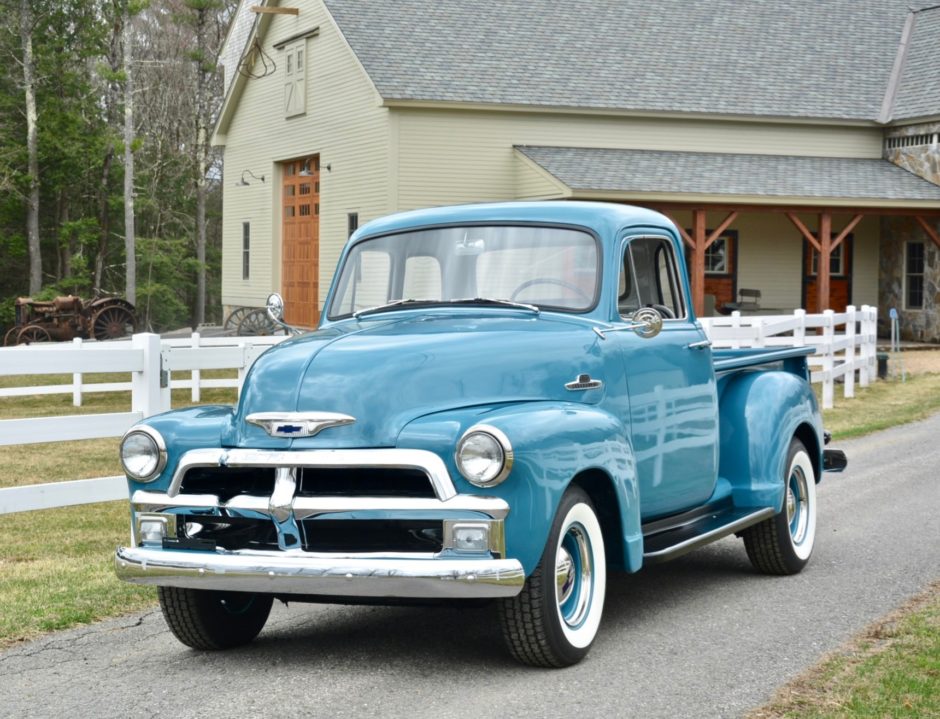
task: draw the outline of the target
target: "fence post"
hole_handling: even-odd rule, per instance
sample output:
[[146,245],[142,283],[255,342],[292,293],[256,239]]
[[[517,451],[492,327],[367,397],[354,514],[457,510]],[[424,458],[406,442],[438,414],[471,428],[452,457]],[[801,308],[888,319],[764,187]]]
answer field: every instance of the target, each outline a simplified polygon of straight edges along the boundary
[[859,319],[859,384],[862,388],[869,386],[869,375],[870,371],[869,362],[869,352],[873,352],[874,348],[869,345],[869,329],[868,324],[870,307],[867,305],[862,305]]
[[[82,373],[73,373],[73,406],[78,407],[82,406]],[[82,337],[75,337],[72,341],[74,348],[80,350],[82,347]]]
[[[731,326],[735,329],[739,329],[741,325],[741,312],[736,310],[731,313]],[[731,345],[731,349],[738,349],[741,347],[741,343],[737,336],[737,333],[732,333],[735,335],[732,340]]]
[[833,320],[834,310],[828,309],[823,312],[824,317],[823,336],[822,340],[823,348],[823,409],[831,409],[834,405],[834,388],[833,367],[834,361],[833,344],[834,322]]
[[846,323],[845,327],[846,337],[848,344],[845,351],[846,372],[844,376],[844,397],[851,398],[855,396],[854,390],[856,365],[856,307],[850,304],[846,309]]
[[805,309],[799,308],[794,310],[794,315],[799,321],[799,325],[794,329],[793,333],[794,345],[802,347],[806,345],[805,337],[806,327],[806,313]]
[[169,372],[164,373],[162,365],[162,353],[160,336],[152,333],[142,333],[132,336],[132,347],[143,352],[143,372],[132,372],[132,411],[141,413],[147,417],[170,409],[169,392]]
[[237,397],[240,398],[241,396],[243,385],[247,375],[248,368],[250,364],[248,360],[248,347],[246,347],[246,341],[243,339],[238,341],[238,345],[242,351],[242,365],[238,368],[237,377]]
[[[201,371],[196,369],[191,372],[191,398],[192,402],[197,403],[201,400],[201,389],[200,385],[201,377]],[[199,332],[192,332],[191,342],[193,349],[198,349],[200,345],[200,336]]]

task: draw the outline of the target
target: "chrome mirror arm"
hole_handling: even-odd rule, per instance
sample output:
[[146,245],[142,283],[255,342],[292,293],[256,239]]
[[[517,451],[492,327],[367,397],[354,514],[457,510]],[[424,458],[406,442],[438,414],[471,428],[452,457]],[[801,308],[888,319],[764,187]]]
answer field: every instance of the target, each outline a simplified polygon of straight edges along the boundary
[[273,293],[266,299],[266,312],[268,316],[274,323],[283,328],[293,337],[304,333],[302,329],[292,326],[283,321],[284,305],[282,297],[277,293]]

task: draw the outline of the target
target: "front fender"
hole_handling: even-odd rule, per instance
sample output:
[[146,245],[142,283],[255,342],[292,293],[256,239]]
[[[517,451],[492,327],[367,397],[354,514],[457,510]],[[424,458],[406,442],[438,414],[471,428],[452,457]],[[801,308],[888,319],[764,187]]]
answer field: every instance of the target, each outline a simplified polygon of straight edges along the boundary
[[184,453],[192,449],[211,448],[220,447],[222,432],[229,431],[232,424],[233,408],[227,405],[211,405],[179,409],[146,418],[134,426],[147,425],[159,432],[165,441],[167,448],[167,464],[160,476],[148,483],[141,483],[128,479],[131,495],[135,489],[163,492],[167,490],[180,458]]
[[[562,495],[574,477],[585,472],[602,472],[610,482],[617,504],[614,514],[619,520],[618,536],[623,545],[625,569],[636,571],[642,563],[642,540],[635,463],[626,428],[614,416],[595,407],[563,402],[527,402],[518,404],[482,407],[438,413],[415,420],[405,427],[398,439],[398,446],[432,450],[444,460],[459,492],[502,497],[511,506],[506,525],[506,543],[508,555],[522,562],[527,576],[534,570],[544,550],[550,527]],[[454,453],[457,442],[464,432],[476,424],[491,425],[505,433],[512,445],[514,456],[512,471],[504,482],[492,488],[479,488],[466,481],[457,469]]]
[[820,459],[819,454],[822,445],[822,422],[815,396],[806,381],[788,372],[780,371],[743,371],[722,379],[719,389],[720,425],[720,452],[719,475],[731,482],[734,505],[741,507],[782,507],[784,489],[783,474],[789,446],[794,435],[802,437],[817,468],[817,482],[819,478]]

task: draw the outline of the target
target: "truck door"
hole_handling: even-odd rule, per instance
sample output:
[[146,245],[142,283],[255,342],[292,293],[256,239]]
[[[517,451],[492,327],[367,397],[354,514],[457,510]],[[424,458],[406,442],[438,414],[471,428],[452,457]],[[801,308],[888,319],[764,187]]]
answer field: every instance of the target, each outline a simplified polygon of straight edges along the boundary
[[622,321],[626,323],[637,309],[651,305],[664,317],[662,333],[652,338],[643,338],[631,331],[609,333],[608,338],[619,344],[625,367],[630,397],[630,429],[640,485],[641,513],[644,520],[673,514],[702,504],[712,495],[716,484],[718,460],[718,419],[716,386],[710,349],[703,331],[691,320],[672,241],[663,235],[627,238],[624,244],[618,295],[618,310]]

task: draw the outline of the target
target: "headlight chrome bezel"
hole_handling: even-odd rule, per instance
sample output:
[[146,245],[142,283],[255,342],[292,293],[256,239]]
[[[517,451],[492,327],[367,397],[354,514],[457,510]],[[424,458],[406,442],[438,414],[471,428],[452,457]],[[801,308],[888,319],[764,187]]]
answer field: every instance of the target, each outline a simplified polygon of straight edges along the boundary
[[[158,431],[147,425],[141,425],[133,427],[126,432],[122,438],[120,446],[120,458],[122,467],[126,475],[135,481],[143,483],[154,481],[163,471],[167,464],[167,450],[165,440]],[[128,439],[134,435],[143,435],[153,443],[157,459],[153,470],[145,475],[140,475],[130,470],[125,462],[124,453],[124,447]]]
[[[514,460],[514,454],[512,446],[508,438],[504,432],[493,426],[484,424],[479,424],[471,427],[463,434],[457,444],[455,452],[455,463],[460,474],[469,482],[475,486],[483,488],[496,486],[504,481],[510,474]],[[467,441],[477,434],[485,435],[494,440],[500,448],[502,456],[502,462],[498,471],[490,478],[483,480],[471,475],[464,467],[461,460],[461,451]]]

